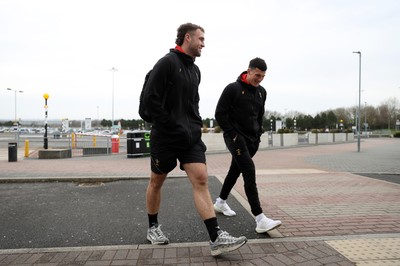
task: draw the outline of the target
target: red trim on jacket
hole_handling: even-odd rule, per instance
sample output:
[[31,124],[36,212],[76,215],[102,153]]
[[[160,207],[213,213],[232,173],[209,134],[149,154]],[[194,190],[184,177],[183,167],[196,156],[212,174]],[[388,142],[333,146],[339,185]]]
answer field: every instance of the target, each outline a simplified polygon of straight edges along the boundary
[[185,54],[186,54],[182,48],[182,47],[177,45],[175,48],[177,50]]
[[247,84],[251,84],[247,81],[247,73],[243,73],[241,76],[241,81]]

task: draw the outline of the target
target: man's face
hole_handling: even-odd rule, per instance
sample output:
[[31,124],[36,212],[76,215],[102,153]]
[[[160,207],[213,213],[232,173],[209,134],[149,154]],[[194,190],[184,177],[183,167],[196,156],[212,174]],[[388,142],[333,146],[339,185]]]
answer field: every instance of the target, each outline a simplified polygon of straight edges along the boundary
[[257,87],[258,87],[263,79],[264,79],[265,75],[265,71],[261,71],[260,69],[256,68],[253,69],[249,68],[247,72],[247,80],[252,86]]
[[201,55],[202,48],[205,47],[204,42],[205,38],[204,37],[204,32],[203,32],[199,29],[198,29],[192,34],[188,33],[189,41],[189,45],[188,54],[194,57],[200,57]]

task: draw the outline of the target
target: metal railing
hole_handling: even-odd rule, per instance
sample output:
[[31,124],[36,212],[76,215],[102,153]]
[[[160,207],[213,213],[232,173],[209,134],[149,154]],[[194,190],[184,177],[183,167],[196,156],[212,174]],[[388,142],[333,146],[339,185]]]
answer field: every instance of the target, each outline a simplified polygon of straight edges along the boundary
[[[71,134],[60,133],[56,134],[48,134],[48,149],[72,149],[74,156],[107,154],[111,154],[112,146],[112,135],[98,135],[76,134]],[[44,138],[43,134],[27,133],[22,134],[12,133],[0,133],[0,149],[7,148],[8,143],[15,142],[20,149],[25,147],[26,150],[32,151],[39,150],[44,148]],[[118,140],[118,153],[121,152],[120,147],[124,148],[127,146],[122,143],[120,137]],[[83,152],[84,149],[87,152]]]

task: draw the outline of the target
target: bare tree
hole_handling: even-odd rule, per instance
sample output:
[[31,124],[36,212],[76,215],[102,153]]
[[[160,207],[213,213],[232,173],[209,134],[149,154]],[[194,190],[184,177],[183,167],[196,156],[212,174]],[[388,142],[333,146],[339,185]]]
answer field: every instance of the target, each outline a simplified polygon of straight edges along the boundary
[[400,106],[399,101],[396,97],[390,97],[389,99],[383,102],[380,106],[385,106],[386,112],[386,116],[388,127],[390,130],[392,125],[395,130],[395,124],[396,116]]

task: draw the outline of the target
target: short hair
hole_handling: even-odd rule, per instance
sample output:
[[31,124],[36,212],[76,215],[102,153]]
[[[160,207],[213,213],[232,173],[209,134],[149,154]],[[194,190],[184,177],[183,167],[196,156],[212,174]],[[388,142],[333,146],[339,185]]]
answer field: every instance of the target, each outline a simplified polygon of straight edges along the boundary
[[266,71],[267,70],[267,66],[265,61],[262,59],[258,57],[257,57],[253,59],[252,59],[249,64],[249,68],[252,69],[258,68],[259,69],[262,71]]
[[203,28],[201,26],[194,24],[190,23],[186,23],[181,25],[180,25],[178,29],[177,30],[177,35],[175,43],[180,46],[183,44],[186,33],[190,33],[191,34],[198,29],[200,29],[203,33],[205,32]]

